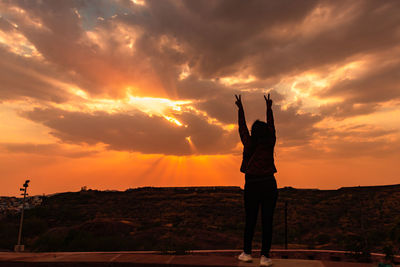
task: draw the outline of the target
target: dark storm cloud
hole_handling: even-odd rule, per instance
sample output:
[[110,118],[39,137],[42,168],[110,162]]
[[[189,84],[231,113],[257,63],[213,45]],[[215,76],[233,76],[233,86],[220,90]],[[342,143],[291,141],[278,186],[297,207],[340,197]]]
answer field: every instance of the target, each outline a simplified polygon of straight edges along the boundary
[[[143,12],[119,18],[127,24],[139,25],[154,36],[166,35],[174,37],[183,48],[189,59],[189,67],[203,78],[212,78],[233,74],[245,70],[250,71],[258,77],[263,78],[271,76],[298,73],[324,65],[340,62],[352,56],[392,47],[398,43],[400,37],[394,33],[398,30],[400,19],[398,15],[400,8],[398,1],[387,1],[383,4],[375,1],[361,1],[354,3],[350,2],[308,1],[297,2],[291,1],[212,1],[161,1],[148,1]],[[307,29],[302,29],[302,25],[312,13],[316,17],[314,26],[311,18]]]
[[[137,112],[133,114],[118,113],[110,114],[103,112],[88,113],[78,112],[71,112],[58,109],[41,109],[37,108],[22,115],[33,121],[43,124],[52,129],[51,134],[66,143],[78,144],[85,143],[91,145],[102,143],[106,144],[109,149],[132,151],[139,151],[143,153],[156,154],[182,155],[195,154],[222,154],[231,152],[237,142],[238,138],[236,133],[228,132],[217,126],[207,123],[206,118],[200,117],[190,113],[184,113],[177,117],[188,127],[183,126],[179,127],[170,123],[162,117],[154,116],[150,117],[144,113]],[[193,149],[186,138],[189,137],[194,145]]]
[[177,39],[189,56],[189,67],[203,78],[212,78],[229,75],[243,70],[245,61],[255,55],[268,51],[271,45],[255,48],[254,42],[258,42],[261,35],[268,29],[277,25],[284,25],[301,21],[316,5],[318,1],[303,1],[298,3],[291,1],[251,1],[245,2],[239,1],[186,1],[148,1],[148,13],[146,18],[133,15],[127,23],[139,24],[152,34],[172,36]]

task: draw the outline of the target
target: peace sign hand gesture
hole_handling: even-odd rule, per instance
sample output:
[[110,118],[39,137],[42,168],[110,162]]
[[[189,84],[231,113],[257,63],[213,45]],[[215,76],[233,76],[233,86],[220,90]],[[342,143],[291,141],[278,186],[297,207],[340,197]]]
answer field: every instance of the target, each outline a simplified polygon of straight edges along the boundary
[[241,95],[235,95],[236,100],[235,103],[238,107],[239,109],[242,108],[243,108],[243,106],[241,100]]
[[267,107],[270,107],[268,108],[272,107],[272,100],[270,99],[270,95],[268,92],[268,99],[264,94],[264,98],[266,102]]

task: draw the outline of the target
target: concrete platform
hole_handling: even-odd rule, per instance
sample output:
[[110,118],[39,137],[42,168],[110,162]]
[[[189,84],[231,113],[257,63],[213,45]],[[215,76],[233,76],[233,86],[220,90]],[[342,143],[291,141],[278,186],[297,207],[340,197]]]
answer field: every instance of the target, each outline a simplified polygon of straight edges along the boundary
[[[169,255],[145,253],[125,252],[66,252],[44,253],[30,253],[0,252],[0,266],[69,266],[136,266],[175,266],[179,267],[188,266],[213,266],[217,267],[228,266],[259,266],[259,258],[254,258],[252,263],[247,263],[239,262],[234,256],[230,255],[225,256],[217,255]],[[362,263],[340,262],[317,260],[279,259],[273,259],[274,267],[287,267],[291,266],[304,267],[378,267],[378,263]]]

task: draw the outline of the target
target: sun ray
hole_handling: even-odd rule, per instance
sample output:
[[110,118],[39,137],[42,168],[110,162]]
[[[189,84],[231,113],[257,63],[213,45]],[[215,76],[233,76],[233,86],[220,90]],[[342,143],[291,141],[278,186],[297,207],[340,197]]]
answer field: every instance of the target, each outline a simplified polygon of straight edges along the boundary
[[192,153],[195,154],[197,153],[197,151],[196,147],[191,139],[191,136],[188,136],[184,139],[186,139],[190,147]]

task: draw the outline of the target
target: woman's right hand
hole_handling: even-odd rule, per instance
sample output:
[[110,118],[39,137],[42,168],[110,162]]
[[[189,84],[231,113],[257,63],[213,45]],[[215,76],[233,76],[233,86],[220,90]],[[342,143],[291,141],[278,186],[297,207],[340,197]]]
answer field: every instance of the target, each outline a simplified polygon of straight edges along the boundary
[[235,95],[236,100],[235,103],[238,107],[239,109],[242,108],[243,108],[243,106],[241,100],[241,95]]

